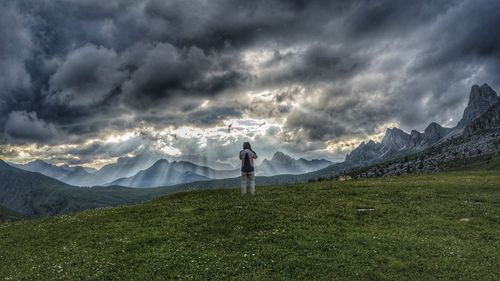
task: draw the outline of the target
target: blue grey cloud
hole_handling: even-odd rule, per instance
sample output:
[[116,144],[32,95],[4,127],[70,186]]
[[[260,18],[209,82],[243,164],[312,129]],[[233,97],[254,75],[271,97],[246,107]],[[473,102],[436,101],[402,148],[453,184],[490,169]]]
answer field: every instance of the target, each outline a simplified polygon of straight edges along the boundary
[[[0,74],[0,136],[3,143],[78,143],[113,130],[124,130],[144,123],[157,128],[186,125],[206,127],[221,123],[225,120],[245,116],[264,119],[269,118],[283,122],[287,142],[325,141],[338,138],[368,136],[385,124],[396,121],[405,129],[422,128],[433,120],[445,124],[456,122],[465,104],[471,84],[487,82],[498,90],[500,86],[500,31],[500,3],[494,0],[382,1],[357,0],[353,1],[232,1],[228,0],[200,1],[116,0],[110,1],[42,0],[6,1],[0,4]],[[265,103],[247,96],[248,91],[273,92],[277,95]],[[24,134],[12,124],[32,128],[33,135]],[[200,106],[207,100],[211,101],[206,107]]]

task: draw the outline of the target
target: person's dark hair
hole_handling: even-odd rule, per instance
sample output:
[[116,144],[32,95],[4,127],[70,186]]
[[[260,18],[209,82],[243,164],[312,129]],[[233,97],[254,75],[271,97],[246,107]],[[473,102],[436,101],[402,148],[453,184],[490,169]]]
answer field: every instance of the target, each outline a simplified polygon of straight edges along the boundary
[[248,142],[244,142],[243,145],[243,149],[250,149],[251,150],[252,149],[250,143]]

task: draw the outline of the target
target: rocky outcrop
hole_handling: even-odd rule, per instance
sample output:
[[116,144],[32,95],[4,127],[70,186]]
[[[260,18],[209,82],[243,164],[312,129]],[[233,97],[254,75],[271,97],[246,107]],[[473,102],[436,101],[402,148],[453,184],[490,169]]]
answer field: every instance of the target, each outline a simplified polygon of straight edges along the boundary
[[381,152],[382,144],[370,140],[367,143],[363,142],[350,153],[346,157],[345,162],[350,163],[354,165],[363,165],[371,163],[381,158]]
[[410,134],[410,144],[412,147],[416,147],[421,143],[423,138],[423,134],[415,130],[412,130]]
[[362,143],[347,156],[345,161],[351,163],[356,164],[357,166],[369,164],[393,158],[398,156],[423,150],[441,141],[444,137],[448,135],[451,130],[452,129],[443,127],[434,122],[427,127],[423,133],[413,130],[408,134],[400,129],[397,128],[387,129],[384,137],[380,143],[377,143],[371,140],[367,143]]
[[363,169],[363,172],[352,171],[351,175],[357,178],[397,176],[404,175],[433,173],[445,170],[451,168],[456,168],[467,165],[473,159],[482,158],[487,159],[500,154],[500,132],[498,130],[486,132],[482,131],[482,133],[466,137],[466,135],[449,142],[435,146],[421,152],[380,164],[376,164],[371,167]]
[[434,122],[432,122],[425,130],[422,136],[422,139],[418,145],[419,147],[426,148],[433,145],[437,143],[450,133],[452,129],[443,127],[440,125]]
[[446,128],[434,122],[428,125],[423,133],[413,130],[409,134],[398,128],[387,129],[385,135],[380,143],[370,142],[361,144],[348,155],[346,157],[346,162],[354,164],[358,166],[365,165],[387,160],[396,157],[421,151],[447,140],[461,135],[463,130],[470,124],[474,123],[474,127],[470,127],[469,134],[476,130],[481,130],[488,127],[495,127],[495,112],[491,112],[489,117],[477,124],[474,121],[499,101],[497,94],[489,85],[483,84],[482,86],[474,85],[471,89],[468,105],[464,112],[463,117],[459,122],[457,126],[453,128]]
[[411,136],[399,128],[395,128],[389,129],[389,127],[386,131],[385,135],[381,142],[382,148],[382,154],[386,157],[405,149],[409,147]]
[[[481,115],[470,122],[464,130],[462,135],[450,139],[445,142],[432,146],[427,149],[415,154],[405,156],[397,160],[386,162],[382,165],[376,165],[359,173],[354,172],[354,177],[370,177],[395,176],[411,174],[430,173],[441,171],[453,167],[459,167],[467,164],[473,159],[489,159],[494,156],[500,154],[500,102],[497,102]],[[432,142],[446,136],[449,129],[444,128],[434,123],[427,128],[423,135],[423,139],[427,138]]]
[[481,116],[475,120],[475,121],[468,125],[464,131],[464,135],[468,136],[472,136],[482,131],[496,129],[500,128],[500,101],[499,101]]
[[469,101],[462,118],[458,123],[457,127],[462,129],[469,125],[473,120],[477,118],[488,110],[492,106],[499,101],[497,94],[489,85],[485,83],[481,86],[476,85],[472,86],[471,91],[469,97]]

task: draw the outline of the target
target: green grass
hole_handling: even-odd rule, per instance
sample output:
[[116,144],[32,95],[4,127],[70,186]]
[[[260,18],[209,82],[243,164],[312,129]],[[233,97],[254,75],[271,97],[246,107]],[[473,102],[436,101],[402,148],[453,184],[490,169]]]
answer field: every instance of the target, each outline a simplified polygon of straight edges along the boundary
[[[457,171],[433,175],[359,180],[344,182],[329,181],[313,183],[258,188],[256,198],[240,197],[238,190],[216,190],[179,193],[139,205],[89,211],[77,214],[0,225],[0,280],[166,280],[173,279],[192,280],[407,280],[500,280],[500,173],[496,171]],[[374,209],[365,212],[358,209]]]

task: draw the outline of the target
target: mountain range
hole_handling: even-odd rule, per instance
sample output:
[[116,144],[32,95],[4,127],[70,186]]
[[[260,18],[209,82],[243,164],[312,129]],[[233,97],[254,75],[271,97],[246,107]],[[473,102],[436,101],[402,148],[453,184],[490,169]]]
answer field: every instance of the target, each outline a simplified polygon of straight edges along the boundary
[[[38,160],[24,164],[8,163],[12,166],[32,172],[37,172],[74,186],[119,185],[129,187],[136,187],[149,188],[159,186],[166,186],[205,180],[229,178],[240,176],[240,170],[227,164],[209,161],[202,157],[189,156],[173,158],[177,159],[189,159],[198,163],[212,164],[217,167],[227,169],[217,169],[196,164],[189,161],[169,161],[165,159],[156,160],[149,155],[139,155],[135,157],[123,157],[118,159],[116,163],[109,164],[98,170],[89,172],[89,168],[78,166],[73,167],[65,166],[57,166]],[[327,160],[317,160],[295,159],[281,152],[276,152],[270,160],[266,159],[256,168],[257,175],[270,176],[281,174],[301,174],[321,169],[333,163]]]
[[25,164],[21,164],[9,163],[11,166],[28,171],[33,172],[38,172],[44,175],[57,179],[62,180],[66,178],[69,179],[79,176],[84,176],[90,174],[89,170],[86,169],[80,166],[71,167],[67,165],[59,166],[53,165],[45,162],[41,160],[36,160]]
[[180,162],[170,162],[164,159],[156,162],[150,167],[137,173],[136,175],[129,177],[121,178],[110,183],[112,185],[119,185],[131,187],[142,187],[146,188],[160,186],[165,186],[211,179],[204,174],[215,175],[216,171],[207,167],[203,167],[187,162],[182,161]]
[[[88,170],[84,167],[55,166],[39,161],[13,167],[0,160],[0,217],[13,213],[28,217],[37,217],[83,210],[93,208],[139,202],[173,192],[197,189],[226,188],[238,186],[239,169],[218,170],[183,161],[156,160],[146,157],[142,158],[121,158],[115,163],[108,165],[97,171]],[[388,129],[381,142],[370,141],[361,144],[350,153],[343,162],[333,164],[324,160],[314,160],[294,159],[279,151],[269,160],[265,160],[257,167],[261,173],[256,180],[258,185],[304,182],[320,178],[331,178],[343,173],[348,173],[356,177],[389,176],[417,173],[428,173],[458,166],[477,159],[488,159],[500,153],[500,97],[485,83],[481,86],[474,85],[471,89],[469,101],[462,118],[454,128],[445,128],[436,123],[431,123],[423,132],[413,131],[407,133],[397,128]],[[68,175],[79,175],[83,178],[99,175],[103,178],[93,180],[99,182],[109,179],[108,186],[87,188],[73,186],[54,179],[68,177]],[[141,187],[170,186],[157,188],[126,188],[118,185]],[[30,172],[25,169],[37,170],[41,172]],[[42,172],[55,177],[42,176]]]
[[281,152],[276,152],[270,160],[264,159],[261,164],[257,166],[256,171],[256,175],[265,176],[272,176],[282,174],[301,174],[310,172],[322,169],[332,164],[332,162],[324,159],[319,159],[307,160],[303,158],[297,159],[292,158],[292,157]]
[[[163,159],[157,161],[154,165],[149,168],[142,171],[131,177],[122,178],[109,183],[112,185],[118,185],[130,187],[150,187],[174,185],[199,181],[204,181],[214,179],[234,178],[240,175],[240,169],[224,170],[218,170],[198,165],[185,161],[176,161],[170,162],[167,160]],[[321,169],[332,164],[332,162],[325,160],[317,160],[295,159],[281,152],[277,152],[273,155],[272,160],[264,159],[262,163],[256,167],[256,175],[269,176],[283,174],[301,174]]]
[[[486,160],[500,153],[500,97],[485,83],[480,87],[476,85],[472,87],[469,97],[469,102],[464,112],[464,117],[455,128],[445,128],[436,123],[431,123],[423,133],[414,130],[409,134],[397,128],[387,129],[385,135],[380,143],[372,140],[362,143],[346,156],[345,161],[332,164],[325,168],[304,174],[290,175],[261,176],[256,179],[258,185],[295,183],[321,179],[330,179],[342,174],[360,175],[367,176],[369,170],[373,176],[394,176],[411,173],[426,173],[439,171],[465,164],[478,158]],[[182,189],[197,189],[230,188],[238,185],[238,178],[215,180],[182,184],[176,187]],[[477,116],[474,120],[471,116]]]
[[464,111],[463,117],[454,128],[446,128],[434,122],[428,125],[423,133],[413,130],[409,134],[398,128],[387,129],[385,135],[380,143],[371,140],[365,143],[362,143],[349,154],[346,157],[345,162],[352,164],[354,166],[362,166],[389,159],[400,155],[418,152],[444,141],[460,135],[465,128],[475,120],[484,114],[490,108],[500,101],[500,99],[495,91],[486,83],[481,86],[475,85],[471,88],[468,104]]
[[105,187],[95,187],[89,188],[72,186],[37,172],[31,172],[13,167],[1,160],[0,161],[0,210],[4,210],[7,214],[14,212],[26,217],[41,217],[65,213],[80,211],[88,209],[113,206],[140,202],[161,196],[175,191],[175,188],[142,189],[138,189],[115,186]]
[[11,166],[32,172],[37,172],[49,177],[53,178],[68,184],[76,186],[88,186],[103,185],[122,177],[126,177],[134,175],[140,171],[150,166],[154,163],[154,159],[146,155],[140,155],[133,157],[124,157],[118,158],[117,162],[103,166],[101,169],[97,170],[87,167],[75,166],[71,167],[67,165],[56,166],[45,162],[41,160],[37,160],[24,164],[9,163]]

